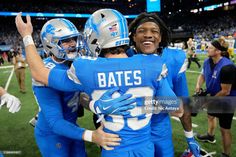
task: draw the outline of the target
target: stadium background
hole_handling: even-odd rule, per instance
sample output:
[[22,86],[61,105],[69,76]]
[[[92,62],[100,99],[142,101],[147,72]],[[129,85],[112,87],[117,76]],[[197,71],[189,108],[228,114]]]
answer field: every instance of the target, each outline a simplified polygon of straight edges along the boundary
[[[22,44],[15,27],[14,18],[16,12],[41,13],[32,18],[32,22],[34,26],[34,38],[40,54],[41,46],[39,35],[40,29],[45,22],[53,17],[42,16],[47,12],[60,17],[64,15],[81,14],[74,18],[66,17],[76,25],[79,30],[83,31],[83,26],[86,20],[86,16],[101,8],[111,8],[116,9],[125,15],[129,15],[128,22],[132,21],[132,17],[142,12],[147,10],[145,0],[72,0],[1,0],[0,5],[0,55],[5,54],[12,48],[16,48]],[[178,47],[186,44],[187,39],[190,37],[194,38],[196,43],[196,48],[201,65],[206,57],[205,51],[200,50],[201,38],[209,41],[222,35],[226,37],[230,35],[236,38],[236,0],[218,0],[217,2],[213,0],[163,0],[160,4],[160,10],[158,14],[166,23],[172,32],[172,45]],[[26,81],[27,93],[23,94],[19,92],[17,82],[12,70],[11,63],[5,60],[4,66],[0,66],[0,85],[4,87],[8,87],[8,92],[20,98],[22,104],[22,108],[19,113],[13,114],[9,113],[5,107],[0,110],[0,151],[4,151],[7,157],[39,157],[40,154],[34,140],[33,129],[27,122],[36,114],[38,110],[31,88],[31,78],[28,68],[26,75]],[[183,133],[183,129],[179,121],[172,119],[174,143],[175,147],[175,157],[180,156],[187,146]],[[197,77],[200,71],[193,62],[191,68],[187,70],[187,76],[190,94],[193,95]],[[207,128],[207,118],[204,112],[193,118],[194,131],[201,133],[206,132]],[[221,151],[221,139],[219,125],[216,132],[216,144],[209,144],[200,142],[201,146],[208,151],[216,151],[219,155]],[[85,116],[77,121],[81,126],[93,130],[93,126],[91,113],[86,111]],[[88,156],[95,157],[99,156],[99,148],[94,144],[87,143],[87,148]],[[236,157],[236,123],[234,118],[232,126],[233,138],[232,153],[232,157]]]

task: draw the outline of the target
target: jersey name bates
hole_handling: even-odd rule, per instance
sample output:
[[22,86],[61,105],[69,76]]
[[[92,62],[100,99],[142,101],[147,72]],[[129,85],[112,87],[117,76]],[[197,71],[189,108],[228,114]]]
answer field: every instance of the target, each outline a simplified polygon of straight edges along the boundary
[[131,70],[127,71],[123,71],[105,72],[97,73],[98,82],[98,86],[101,88],[106,87],[123,86],[128,86],[141,85],[142,83],[142,76],[141,78],[142,73],[141,70]]

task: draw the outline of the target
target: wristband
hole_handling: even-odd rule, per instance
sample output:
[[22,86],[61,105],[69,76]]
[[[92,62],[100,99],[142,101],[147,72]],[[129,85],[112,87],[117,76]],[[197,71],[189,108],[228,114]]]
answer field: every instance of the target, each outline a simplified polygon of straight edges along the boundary
[[91,102],[90,100],[89,106],[90,110],[94,113],[97,114],[94,108],[95,101],[93,99]]
[[85,130],[84,135],[84,140],[90,142],[92,142],[92,137],[93,131],[89,130]]
[[184,131],[185,137],[188,138],[193,138],[194,134],[193,136],[193,131],[191,130],[192,131],[187,132],[189,131]]
[[26,47],[30,45],[34,45],[34,42],[31,35],[26,35],[23,39],[24,46]]

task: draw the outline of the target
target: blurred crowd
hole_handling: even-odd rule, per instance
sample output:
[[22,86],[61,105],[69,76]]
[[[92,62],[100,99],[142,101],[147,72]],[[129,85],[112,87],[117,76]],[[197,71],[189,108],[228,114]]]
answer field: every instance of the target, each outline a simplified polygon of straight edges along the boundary
[[112,8],[117,10],[121,12],[124,12],[128,14],[133,14],[139,12],[143,12],[144,10],[145,9],[143,5],[139,4],[134,4],[137,6],[141,5],[139,6],[141,7],[134,7],[136,8],[132,10],[130,6],[125,4],[127,2],[121,2],[122,6],[121,8],[117,3],[99,2],[89,2],[84,1],[79,3],[77,2],[68,1],[64,2],[54,1],[46,1],[46,2],[42,0],[43,1],[35,1],[26,2],[23,6],[21,1],[16,1],[13,3],[6,2],[0,3],[0,5],[1,11],[12,12],[39,12],[43,13],[47,12],[56,13],[79,13],[90,14],[101,8]]
[[[185,32],[192,34],[193,41],[196,42],[196,49],[201,49],[202,42],[208,42],[212,40],[221,36],[232,36],[235,40],[236,36],[236,14],[228,12],[223,15],[218,14],[217,12],[213,14],[207,12],[203,14],[175,14],[166,16],[160,15],[162,19],[166,22],[172,32],[175,32],[175,30]],[[28,3],[24,5],[18,5],[19,2],[13,4],[9,3],[1,3],[0,8],[4,11],[16,11],[49,12],[62,13],[91,13],[98,9],[102,7],[109,7],[116,8],[125,14],[129,14],[129,10],[133,10],[127,8],[109,4],[94,4],[84,5],[80,8],[79,4],[71,2],[67,3],[64,5],[54,2],[49,2],[49,5],[45,5],[42,8],[43,1],[38,3],[36,6],[34,1],[32,4]],[[12,51],[16,51],[19,47],[22,47],[22,42],[18,33],[15,27],[14,21],[14,17],[0,17],[1,22],[0,25],[0,55],[1,57],[5,50],[1,50],[1,45],[11,45]],[[34,25],[34,30],[33,37],[38,48],[42,47],[40,40],[40,29],[42,26],[49,18],[31,18]],[[70,20],[77,26],[78,30],[83,31],[83,27],[86,20],[85,18],[71,18]],[[180,41],[185,43],[185,48],[188,48],[186,43],[189,36],[184,40],[186,41],[180,40]],[[142,12],[142,8],[140,8],[140,12]],[[7,55],[10,52],[6,52]],[[50,7],[53,5],[55,7]],[[128,18],[128,23],[130,20]]]

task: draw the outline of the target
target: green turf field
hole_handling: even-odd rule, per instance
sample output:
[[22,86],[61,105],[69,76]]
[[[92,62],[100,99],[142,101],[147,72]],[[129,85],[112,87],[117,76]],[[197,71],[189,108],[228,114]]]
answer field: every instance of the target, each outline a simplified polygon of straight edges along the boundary
[[[28,121],[36,114],[38,109],[33,96],[31,88],[31,79],[30,74],[28,69],[27,71],[26,76],[27,94],[21,94],[18,89],[19,89],[17,84],[15,75],[13,75],[8,91],[10,93],[20,98],[22,105],[20,112],[13,114],[9,113],[5,107],[0,110],[0,151],[5,151],[5,153],[11,153],[9,154],[5,154],[5,157],[40,157],[40,154],[34,140],[34,129],[29,125]],[[179,157],[187,146],[183,132],[181,124],[175,120],[172,120],[173,130],[173,136],[175,148],[175,156]],[[193,118],[193,123],[199,126],[193,130],[196,132],[203,133],[207,131],[207,117],[205,113],[201,113],[195,118]],[[218,127],[216,132],[216,136],[217,144],[209,144],[200,142],[201,146],[205,149],[211,152],[216,151],[219,157],[221,150],[221,139],[219,127]],[[93,129],[92,116],[91,112],[86,112],[84,117],[78,120],[79,124],[83,127],[89,129]],[[187,72],[188,83],[189,87],[189,91],[192,95],[193,93],[198,73]],[[99,148],[94,144],[87,143],[87,152],[89,157],[99,157]],[[0,85],[4,87],[10,74],[11,69],[0,69]],[[233,134],[232,157],[236,157],[236,122],[234,119],[232,126]],[[189,70],[194,71],[200,71],[193,62]],[[202,60],[206,57],[202,55],[198,57]]]

